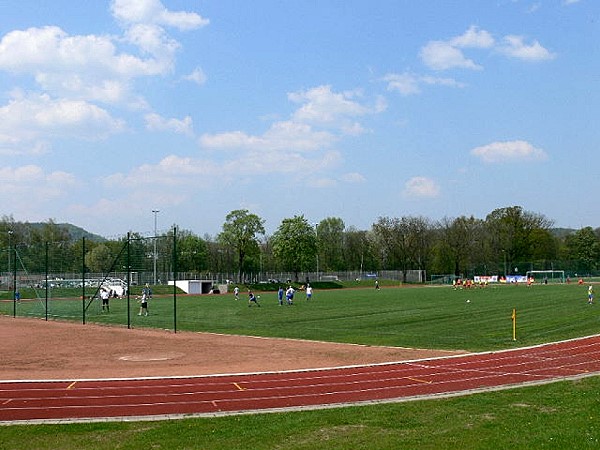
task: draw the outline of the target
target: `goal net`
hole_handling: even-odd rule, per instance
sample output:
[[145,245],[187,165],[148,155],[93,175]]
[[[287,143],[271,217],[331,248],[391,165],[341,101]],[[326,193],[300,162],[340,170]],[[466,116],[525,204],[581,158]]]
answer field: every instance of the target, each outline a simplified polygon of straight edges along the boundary
[[532,270],[526,272],[526,277],[534,279],[536,283],[565,283],[565,275],[564,270]]
[[460,277],[455,276],[457,275],[451,274],[434,274],[430,276],[430,284],[446,284],[451,285],[453,281]]

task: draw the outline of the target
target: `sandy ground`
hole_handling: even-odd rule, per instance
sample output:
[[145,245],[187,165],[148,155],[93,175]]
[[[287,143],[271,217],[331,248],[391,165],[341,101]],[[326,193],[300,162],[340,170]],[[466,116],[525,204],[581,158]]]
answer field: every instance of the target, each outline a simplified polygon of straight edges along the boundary
[[390,362],[451,355],[457,352],[325,343],[321,342],[184,332],[173,333],[161,330],[132,329],[95,325],[0,316],[0,339],[2,343],[0,374],[0,380],[71,379],[171,376],[188,376],[214,374],[291,370]]

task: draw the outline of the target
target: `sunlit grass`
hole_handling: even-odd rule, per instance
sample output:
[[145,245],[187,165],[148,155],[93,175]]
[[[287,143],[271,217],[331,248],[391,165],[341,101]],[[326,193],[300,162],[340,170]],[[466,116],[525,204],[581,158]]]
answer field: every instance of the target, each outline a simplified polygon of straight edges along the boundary
[[[489,350],[542,343],[597,333],[600,325],[597,312],[598,305],[587,305],[587,286],[565,285],[507,286],[502,285],[458,290],[447,287],[410,287],[375,289],[343,289],[316,291],[310,303],[302,292],[297,293],[293,306],[279,306],[274,292],[260,292],[260,307],[249,307],[244,296],[237,302],[232,295],[176,296],[156,296],[149,303],[150,317],[138,316],[139,305],[133,295],[128,303],[126,299],[111,299],[110,313],[102,312],[97,299],[90,304],[85,314],[86,321],[135,327],[153,327],[181,331],[204,331],[220,333],[278,337],[365,344],[438,349]],[[50,318],[62,318],[82,322],[84,303],[80,300],[50,299],[49,307]],[[17,304],[17,315],[45,317],[45,303],[38,299]],[[517,313],[517,340],[513,342],[511,314],[514,307]],[[0,313],[13,314],[13,302],[1,302]]]

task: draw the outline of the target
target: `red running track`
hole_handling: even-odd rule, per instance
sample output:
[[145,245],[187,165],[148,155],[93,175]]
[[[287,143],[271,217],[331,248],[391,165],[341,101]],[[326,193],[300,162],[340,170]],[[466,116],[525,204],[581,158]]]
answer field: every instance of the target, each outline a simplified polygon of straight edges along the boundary
[[600,335],[585,338],[521,349],[443,358],[374,365],[288,372],[222,375],[183,378],[44,381],[0,381],[0,423],[6,423],[109,420],[137,420],[197,416],[209,416],[234,413],[282,410],[289,408],[312,408],[337,406],[367,402],[400,401],[436,396],[446,396],[588,376],[600,373]]

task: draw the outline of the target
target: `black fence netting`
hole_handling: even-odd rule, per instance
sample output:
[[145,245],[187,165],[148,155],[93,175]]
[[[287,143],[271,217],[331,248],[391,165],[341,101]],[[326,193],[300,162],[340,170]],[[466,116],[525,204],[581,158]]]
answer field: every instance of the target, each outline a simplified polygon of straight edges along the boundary
[[176,230],[165,235],[149,237],[129,235],[121,240],[107,243],[87,241],[83,239],[75,244],[48,242],[24,245],[17,244],[0,252],[0,260],[5,268],[0,279],[0,314],[22,317],[29,317],[121,325],[129,327],[150,327],[177,330],[176,300],[177,292],[174,285],[176,278]]

